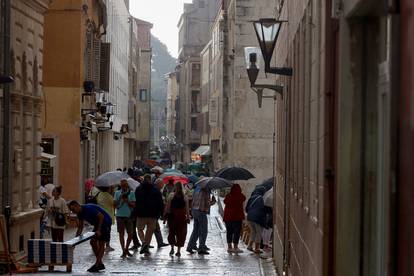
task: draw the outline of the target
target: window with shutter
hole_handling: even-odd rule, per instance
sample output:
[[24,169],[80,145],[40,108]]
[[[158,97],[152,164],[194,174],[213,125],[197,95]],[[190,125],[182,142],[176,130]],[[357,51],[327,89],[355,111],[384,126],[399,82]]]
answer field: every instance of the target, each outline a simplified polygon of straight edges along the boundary
[[110,43],[101,43],[100,52],[100,86],[99,84],[100,89],[108,92],[109,90],[110,67]]
[[128,124],[129,130],[134,131],[135,131],[135,124],[134,111],[135,107],[134,102],[130,101],[128,103]]
[[87,30],[86,35],[86,44],[84,61],[85,63],[85,79],[86,81],[90,81],[93,80],[92,72],[93,72],[92,66],[93,64],[92,58],[93,38],[93,33],[91,30]]
[[92,55],[93,53],[92,61],[93,59],[93,64],[92,79],[94,83],[95,89],[99,89],[100,87],[100,69],[101,49],[101,43],[100,39],[94,38],[93,39],[93,50]]
[[147,89],[140,89],[140,93],[139,98],[141,102],[146,102],[147,100]]

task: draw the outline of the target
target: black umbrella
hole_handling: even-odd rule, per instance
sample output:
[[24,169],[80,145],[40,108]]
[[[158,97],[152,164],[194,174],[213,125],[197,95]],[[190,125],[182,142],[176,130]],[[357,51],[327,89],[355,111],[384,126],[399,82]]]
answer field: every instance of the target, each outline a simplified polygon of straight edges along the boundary
[[218,177],[204,177],[195,184],[195,185],[200,187],[201,188],[207,188],[211,190],[215,189],[219,189],[229,187],[233,186],[231,185],[233,184],[229,182],[225,179]]
[[216,174],[217,177],[220,177],[229,180],[248,180],[255,177],[252,173],[245,169],[240,167],[225,167],[227,168],[220,169]]
[[256,188],[261,188],[265,190],[266,192],[270,190],[273,186],[274,184],[274,180],[272,176],[271,178],[269,178],[265,180],[261,183],[257,185],[256,184]]

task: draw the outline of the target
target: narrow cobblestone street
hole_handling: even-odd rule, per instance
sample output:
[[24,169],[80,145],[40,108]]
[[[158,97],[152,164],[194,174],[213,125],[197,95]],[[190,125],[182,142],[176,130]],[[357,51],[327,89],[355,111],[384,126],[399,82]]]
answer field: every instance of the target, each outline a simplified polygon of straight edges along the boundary
[[[120,259],[121,253],[116,227],[112,227],[111,246],[116,250],[105,254],[104,261],[106,270],[98,275],[264,275],[263,271],[260,266],[260,260],[258,256],[246,250],[245,246],[241,243],[241,248],[245,251],[238,255],[233,254],[229,255],[226,250],[225,228],[220,216],[217,211],[216,206],[209,217],[209,233],[207,241],[207,245],[211,248],[210,255],[203,256],[196,254],[190,255],[183,249],[181,258],[169,256],[170,247],[165,247],[157,250],[157,246],[154,236],[152,240],[153,249],[151,249],[151,256],[145,257],[137,252],[135,252],[133,257],[125,259]],[[87,242],[75,248],[75,257],[72,275],[93,275],[85,271],[94,263],[94,256],[88,242]],[[65,267],[56,267],[54,273],[47,272],[48,267],[43,266],[36,275],[61,275],[65,273]],[[168,229],[164,228],[163,233],[164,240],[166,243],[168,233]],[[187,242],[191,234],[192,226],[192,222],[188,229]]]

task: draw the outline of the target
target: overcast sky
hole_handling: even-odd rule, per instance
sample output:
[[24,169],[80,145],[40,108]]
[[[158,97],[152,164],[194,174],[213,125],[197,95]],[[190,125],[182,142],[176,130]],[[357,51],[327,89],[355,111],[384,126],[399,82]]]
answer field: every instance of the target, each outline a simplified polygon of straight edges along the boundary
[[130,13],[135,17],[155,24],[152,30],[152,34],[153,34],[166,44],[171,54],[175,57],[177,57],[178,47],[178,33],[177,24],[183,10],[183,3],[192,3],[192,0],[130,0]]

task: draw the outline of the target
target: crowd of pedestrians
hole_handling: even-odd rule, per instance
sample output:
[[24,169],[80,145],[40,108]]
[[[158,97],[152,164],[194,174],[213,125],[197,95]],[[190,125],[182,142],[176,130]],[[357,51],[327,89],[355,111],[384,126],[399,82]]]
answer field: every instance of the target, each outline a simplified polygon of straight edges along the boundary
[[[111,238],[111,227],[116,223],[122,253],[121,258],[133,257],[133,251],[138,251],[145,256],[149,256],[151,251],[151,240],[154,235],[159,248],[170,245],[170,255],[180,257],[187,237],[187,226],[193,218],[193,229],[186,248],[187,253],[193,254],[208,255],[210,250],[206,244],[208,233],[208,216],[211,208],[217,201],[209,188],[191,184],[184,185],[171,179],[165,185],[161,177],[162,172],[156,170],[153,175],[131,170],[127,172],[131,178],[140,183],[136,189],[131,189],[127,179],[122,179],[118,188],[110,187],[96,187],[92,184],[87,186],[86,204],[80,204],[76,201],[70,201],[68,205],[61,196],[62,188],[58,186],[54,188],[50,195],[43,183],[40,189],[40,206],[46,210],[41,225],[46,221],[46,227],[51,230],[52,241],[63,241],[66,218],[70,211],[77,215],[78,221],[77,235],[81,235],[86,222],[93,226],[94,236],[91,241],[92,249],[96,257],[96,263],[87,270],[90,272],[98,272],[106,268],[102,260],[105,251],[115,250],[110,246]],[[272,236],[271,225],[272,209],[264,206],[263,196],[266,191],[259,186],[254,190],[244,209],[246,198],[239,184],[234,183],[224,199],[224,220],[227,232],[227,253],[242,253],[239,244],[243,222],[247,218],[251,231],[250,243],[247,249],[260,254],[260,246],[268,247]],[[168,244],[164,242],[159,222],[161,219],[168,229]]]

